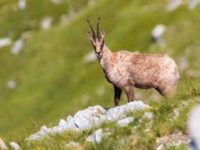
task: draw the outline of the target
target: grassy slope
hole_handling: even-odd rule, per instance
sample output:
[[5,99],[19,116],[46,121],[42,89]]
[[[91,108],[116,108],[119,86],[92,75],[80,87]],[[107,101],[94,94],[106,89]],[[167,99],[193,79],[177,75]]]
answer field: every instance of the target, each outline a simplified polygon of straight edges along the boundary
[[[112,106],[112,88],[104,79],[101,69],[97,63],[87,64],[83,63],[83,58],[85,54],[92,50],[87,38],[87,26],[85,22],[86,18],[94,20],[100,15],[103,19],[102,23],[106,32],[106,44],[113,49],[126,49],[139,50],[142,52],[162,52],[170,54],[177,62],[181,56],[189,58],[189,68],[182,73],[182,78],[180,88],[178,95],[167,102],[161,101],[161,103],[153,101],[153,98],[148,98],[152,94],[147,92],[142,91],[145,102],[150,103],[158,108],[156,113],[158,114],[158,128],[154,129],[162,132],[159,125],[166,127],[170,125],[174,128],[166,129],[166,134],[179,127],[185,131],[185,125],[186,115],[182,117],[178,123],[170,123],[162,116],[163,112],[167,115],[180,103],[188,100],[199,95],[200,77],[193,77],[190,72],[193,71],[200,72],[198,55],[200,46],[199,42],[200,34],[197,32],[200,24],[199,13],[199,8],[192,11],[190,11],[184,6],[172,13],[167,13],[165,10],[166,3],[156,0],[147,2],[139,0],[133,1],[129,0],[125,1],[107,1],[105,0],[97,3],[94,7],[86,8],[68,25],[61,25],[55,21],[54,26],[50,29],[46,31],[39,30],[37,23],[42,17],[40,13],[41,8],[38,8],[38,14],[33,14],[36,24],[32,26],[26,25],[31,23],[31,17],[27,17],[27,13],[31,15],[32,11],[21,13],[14,13],[10,12],[11,8],[6,6],[14,5],[14,1],[5,3],[0,6],[4,8],[0,12],[5,16],[0,23],[2,27],[0,31],[1,35],[11,37],[16,40],[22,31],[31,30],[33,31],[27,39],[22,53],[18,56],[12,56],[9,52],[9,48],[3,48],[0,52],[0,66],[1,64],[0,79],[0,105],[4,107],[0,107],[0,122],[1,126],[0,131],[0,135],[7,140],[13,140],[21,139],[37,130],[42,124],[53,125],[58,119],[87,106],[98,104],[105,106]],[[167,25],[167,32],[165,35],[167,46],[163,47],[152,44],[150,34],[152,28],[159,23],[163,23]],[[18,87],[14,90],[8,90],[5,83],[10,79],[16,80]],[[96,95],[96,90],[101,87],[106,88],[104,95],[100,96]],[[57,10],[52,10],[52,12],[47,12],[42,16],[52,16]],[[54,16],[56,18],[65,11],[63,7],[64,11]],[[35,4],[32,10],[40,4]],[[21,17],[23,19],[16,19]],[[165,133],[158,133],[162,135]]]

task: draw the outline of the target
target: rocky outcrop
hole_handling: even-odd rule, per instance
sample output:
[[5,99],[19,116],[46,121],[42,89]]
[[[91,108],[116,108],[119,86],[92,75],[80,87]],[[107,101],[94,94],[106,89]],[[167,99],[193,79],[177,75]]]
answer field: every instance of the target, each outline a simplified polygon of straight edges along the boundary
[[127,119],[127,114],[128,112],[132,112],[138,110],[142,110],[150,108],[150,106],[145,104],[141,101],[133,101],[135,102],[127,103],[127,104],[116,107],[106,110],[101,106],[97,105],[98,106],[89,107],[83,110],[79,111],[73,116],[68,116],[67,119],[61,119],[58,125],[51,128],[47,128],[45,125],[41,127],[39,131],[26,138],[26,140],[30,141],[39,140],[49,135],[58,134],[68,131],[81,131],[89,129],[100,126],[102,123],[118,121],[117,123],[119,126],[123,126],[127,125],[133,121],[135,119],[132,117],[128,117]]

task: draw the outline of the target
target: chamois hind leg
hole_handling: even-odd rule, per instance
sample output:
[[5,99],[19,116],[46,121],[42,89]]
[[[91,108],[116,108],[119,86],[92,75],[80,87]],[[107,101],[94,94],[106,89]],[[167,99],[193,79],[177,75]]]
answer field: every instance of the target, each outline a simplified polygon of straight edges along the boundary
[[168,97],[169,96],[164,88],[158,87],[159,88],[155,88],[166,100]]
[[115,91],[114,98],[114,102],[115,106],[118,106],[119,105],[119,101],[121,96],[122,90],[114,85],[114,93]]
[[134,87],[132,86],[128,86],[124,87],[124,90],[127,96],[128,102],[134,101]]
[[165,94],[164,94],[162,89],[160,88],[155,88],[161,95],[165,97]]
[[163,96],[167,99],[168,98],[174,95],[175,94],[176,86],[168,86],[164,88],[156,88],[157,91]]

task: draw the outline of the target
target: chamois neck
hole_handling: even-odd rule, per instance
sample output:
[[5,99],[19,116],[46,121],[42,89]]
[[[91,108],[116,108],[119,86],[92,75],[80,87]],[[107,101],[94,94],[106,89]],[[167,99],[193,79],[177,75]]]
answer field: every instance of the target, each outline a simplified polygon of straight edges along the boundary
[[106,70],[108,67],[109,69],[110,64],[110,61],[112,56],[112,52],[105,44],[102,50],[102,56],[99,60],[100,63],[103,69]]
[[102,55],[103,53],[102,57],[108,56],[112,54],[111,50],[105,45],[104,46],[102,50]]

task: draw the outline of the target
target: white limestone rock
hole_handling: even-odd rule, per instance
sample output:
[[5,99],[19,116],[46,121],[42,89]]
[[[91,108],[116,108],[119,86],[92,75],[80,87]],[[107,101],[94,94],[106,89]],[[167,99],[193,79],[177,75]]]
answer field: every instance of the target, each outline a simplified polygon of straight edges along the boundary
[[169,2],[166,8],[168,12],[169,11],[170,12],[176,10],[183,2],[183,0],[169,0]]
[[129,124],[134,121],[134,117],[127,117],[125,118],[120,120],[116,123],[121,127],[124,127],[128,125]]
[[79,130],[76,125],[72,116],[68,116],[66,120],[62,119],[60,121],[58,125],[51,128],[50,127],[49,134],[59,134],[66,131],[77,131]]
[[9,80],[7,83],[7,87],[10,89],[15,89],[17,85],[15,81],[13,80]]
[[97,106],[91,107],[89,107],[83,110],[77,112],[74,116],[74,121],[76,125],[77,125],[79,129],[83,130],[85,129],[89,129],[95,126],[99,126],[100,124],[106,120],[106,110],[102,107],[98,105]]
[[67,122],[65,120],[61,119],[58,125],[59,126],[63,128],[64,129],[68,128],[67,127]]
[[26,0],[19,0],[18,3],[18,8],[19,10],[23,10],[26,9],[27,5],[26,4]]
[[40,23],[40,25],[41,29],[46,30],[50,28],[52,24],[53,19],[50,17],[47,17],[43,18],[43,19]]
[[13,41],[9,38],[0,38],[0,49],[2,47],[9,46],[12,42]]
[[79,145],[79,143],[72,141],[68,143],[67,142],[66,146],[73,147]]
[[77,142],[72,141],[68,143],[64,146],[67,148],[72,148],[77,149],[82,146]]
[[160,145],[155,149],[158,150],[164,150],[164,145],[162,144]]
[[145,104],[141,101],[135,101],[128,103],[124,105],[119,106],[112,108],[107,111],[107,119],[110,121],[115,121],[123,118],[127,116],[125,115],[129,112],[132,112],[136,110],[142,110],[150,108],[150,106]]
[[196,8],[200,3],[200,0],[188,0],[188,5],[190,10],[192,10]]
[[78,130],[77,126],[74,121],[74,118],[72,116],[68,116],[66,120],[67,124],[67,129],[72,130]]
[[50,130],[51,129],[47,128],[45,125],[41,127],[39,131],[34,134],[33,134],[27,138],[25,139],[28,141],[33,141],[40,140],[47,136],[48,136],[48,134]]
[[[132,117],[125,118],[128,112],[134,111],[137,110],[142,110],[150,108],[151,107],[145,104],[141,101],[136,101],[128,103],[127,104],[112,108],[107,111],[102,107],[98,105],[97,106],[89,107],[83,110],[77,112],[74,116],[75,117],[69,116],[68,116],[66,120],[62,119],[60,121],[58,125],[51,128],[47,128],[46,126],[42,126],[40,130],[34,134],[25,139],[29,141],[39,140],[51,134],[51,135],[63,133],[63,132],[68,131],[74,130],[75,131],[82,131],[87,129],[91,129],[91,128],[100,126],[103,123],[107,121],[111,121],[113,122],[118,120],[123,119],[118,122],[119,125],[124,126],[128,124],[134,120],[134,118]],[[92,140],[93,142],[92,138],[96,140],[97,143],[101,141],[101,138],[102,130],[97,130],[94,136],[89,137],[87,138]]]
[[20,39],[16,41],[11,49],[11,53],[16,55],[20,53],[23,48],[24,44],[24,40],[22,39]]
[[154,117],[152,112],[146,112],[144,113],[142,118],[148,120],[152,120],[153,118]]
[[17,145],[19,144],[13,141],[9,143],[12,149],[15,150],[20,150],[21,149],[19,145]]
[[152,35],[153,40],[156,42],[161,42],[163,39],[163,35],[166,31],[166,29],[165,25],[161,24],[157,24],[159,25],[156,25],[152,31],[151,35]]
[[188,123],[189,132],[191,140],[191,141],[189,149],[192,150],[200,150],[200,105],[198,106],[196,106],[192,111],[189,118]]
[[86,138],[86,141],[94,143],[99,143],[97,144],[101,143],[101,142],[103,138],[103,130],[101,129],[99,129],[95,131],[91,134],[93,135],[91,135]]
[[52,3],[58,5],[63,3],[63,0],[50,0]]
[[97,0],[89,0],[88,2],[88,6],[94,6],[95,5]]
[[9,148],[7,146],[1,138],[0,139],[0,150],[7,150]]
[[184,57],[179,58],[178,64],[180,65],[178,65],[181,71],[184,71],[189,68],[189,62],[187,58],[188,57],[182,56]]

